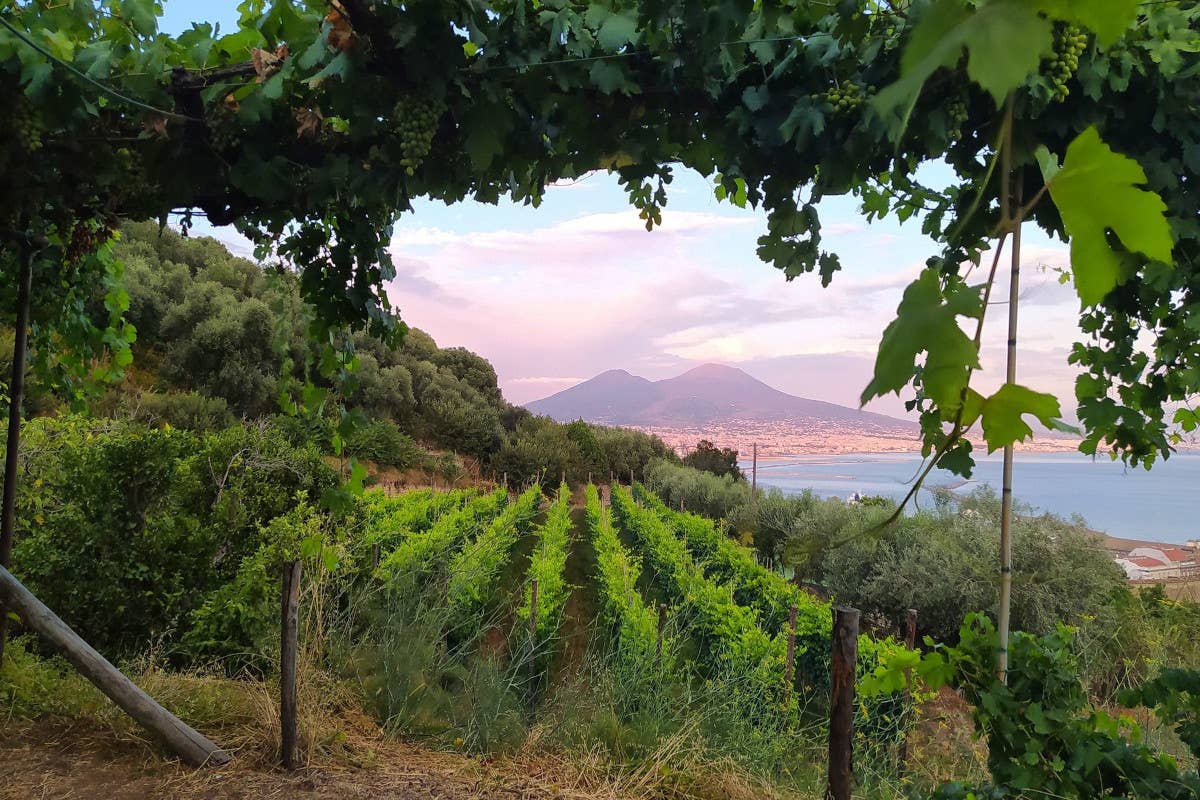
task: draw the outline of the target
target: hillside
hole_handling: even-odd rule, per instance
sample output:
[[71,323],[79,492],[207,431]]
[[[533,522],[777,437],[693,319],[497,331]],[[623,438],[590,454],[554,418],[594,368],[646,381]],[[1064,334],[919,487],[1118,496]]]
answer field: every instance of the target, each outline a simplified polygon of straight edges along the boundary
[[673,378],[651,381],[622,370],[610,370],[573,387],[525,405],[530,411],[564,421],[582,418],[590,421],[624,425],[651,426],[689,426],[733,420],[780,421],[832,421],[868,427],[909,431],[916,430],[913,423],[882,415],[788,394],[772,387],[737,368],[715,364],[704,364]]

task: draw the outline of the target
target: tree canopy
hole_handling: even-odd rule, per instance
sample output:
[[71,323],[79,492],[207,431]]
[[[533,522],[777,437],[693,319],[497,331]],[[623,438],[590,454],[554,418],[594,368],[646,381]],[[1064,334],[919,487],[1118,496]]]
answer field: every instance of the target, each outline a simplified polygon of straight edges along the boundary
[[745,478],[738,464],[738,451],[730,448],[720,448],[710,441],[702,439],[697,444],[695,448],[683,457],[682,462],[687,466],[710,473],[719,477],[727,475],[736,480],[741,480]]

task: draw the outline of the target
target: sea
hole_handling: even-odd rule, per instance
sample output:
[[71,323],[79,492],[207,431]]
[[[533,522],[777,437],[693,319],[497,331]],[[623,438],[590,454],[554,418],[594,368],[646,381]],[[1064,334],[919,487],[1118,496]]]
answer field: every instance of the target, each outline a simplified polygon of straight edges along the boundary
[[[1127,467],[1106,457],[1093,458],[1077,453],[1018,453],[1014,467],[1014,496],[1018,502],[1069,519],[1079,517],[1091,528],[1118,537],[1177,543],[1200,537],[1200,453],[1182,452],[1157,462],[1151,470]],[[887,453],[879,454],[812,455],[759,460],[758,485],[796,494],[809,489],[819,496],[847,498],[854,494],[887,496],[899,500],[907,493],[922,463],[918,454]],[[944,487],[963,494],[985,484],[1000,494],[1002,467],[1001,453],[976,457],[977,466],[970,482],[943,470],[935,470],[926,481],[926,488]],[[932,495],[924,488],[917,499],[921,504],[932,503]],[[751,464],[748,460],[740,463],[749,478]]]

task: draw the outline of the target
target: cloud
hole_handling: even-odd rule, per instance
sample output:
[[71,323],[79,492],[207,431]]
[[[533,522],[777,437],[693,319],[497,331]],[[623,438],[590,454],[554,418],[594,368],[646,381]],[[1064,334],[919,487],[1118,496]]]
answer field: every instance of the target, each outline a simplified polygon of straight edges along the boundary
[[439,264],[461,268],[493,267],[501,263],[525,266],[541,261],[546,254],[559,257],[568,254],[576,262],[616,261],[627,265],[631,257],[646,249],[656,250],[664,246],[677,246],[686,241],[697,241],[714,232],[753,224],[757,221],[749,216],[734,217],[704,212],[668,211],[663,213],[663,225],[648,233],[636,213],[631,211],[596,213],[574,217],[547,227],[518,230],[510,229],[461,233],[435,227],[399,228],[392,240],[391,249],[394,254],[414,249],[436,249]]
[[393,260],[397,275],[388,284],[389,295],[394,301],[399,300],[401,304],[413,297],[445,303],[452,303],[464,306],[474,305],[469,299],[450,293],[438,282],[427,277],[428,265],[415,259],[403,258]]

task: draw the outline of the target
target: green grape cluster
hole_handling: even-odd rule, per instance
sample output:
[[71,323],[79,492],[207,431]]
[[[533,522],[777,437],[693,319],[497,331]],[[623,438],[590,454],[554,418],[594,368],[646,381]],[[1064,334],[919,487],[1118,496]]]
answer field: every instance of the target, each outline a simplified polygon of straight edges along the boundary
[[819,102],[823,101],[833,108],[834,113],[849,112],[858,108],[866,97],[875,91],[875,86],[864,87],[850,81],[846,81],[837,86],[830,88],[823,94],[814,94],[810,96],[812,100]]
[[392,117],[394,128],[399,135],[403,156],[399,164],[406,169],[407,175],[413,175],[429,154],[439,121],[445,109],[443,102],[406,94],[400,98],[395,105]]
[[1056,28],[1054,36],[1053,54],[1049,62],[1049,76],[1054,89],[1054,99],[1060,102],[1066,99],[1069,93],[1067,83],[1077,70],[1079,57],[1086,49],[1088,38],[1079,28],[1071,25],[1063,25]]
[[956,98],[948,104],[946,111],[948,122],[947,134],[949,139],[954,141],[962,138],[962,127],[968,118],[968,112],[965,103],[960,99]]
[[222,102],[215,104],[208,109],[207,118],[207,124],[209,135],[209,141],[214,150],[221,152],[225,152],[235,149],[242,137],[242,131],[237,119],[236,109],[226,103]]
[[8,123],[14,135],[19,148],[26,153],[34,153],[43,147],[45,129],[39,114],[28,102],[21,100],[12,105]]

